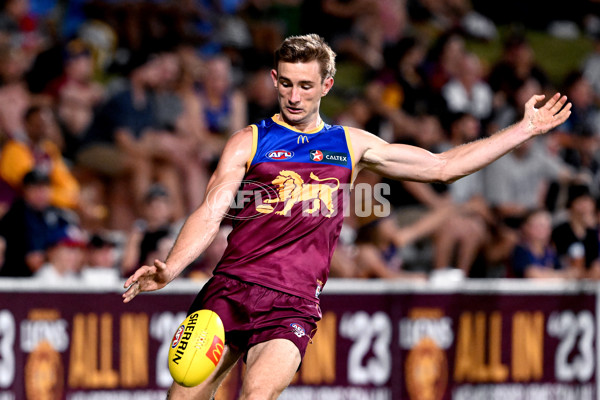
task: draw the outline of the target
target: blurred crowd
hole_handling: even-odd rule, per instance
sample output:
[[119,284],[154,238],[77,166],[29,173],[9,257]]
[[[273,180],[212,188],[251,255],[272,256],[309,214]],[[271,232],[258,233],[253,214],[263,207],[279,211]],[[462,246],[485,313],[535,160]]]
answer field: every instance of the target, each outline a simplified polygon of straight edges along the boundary
[[[276,114],[279,104],[269,75],[273,52],[287,35],[315,32],[324,37],[337,53],[338,69],[357,72],[336,77],[336,85],[322,106],[325,121],[363,128],[391,142],[412,144],[437,153],[491,134],[521,120],[524,103],[535,93],[565,93],[573,105],[570,120],[547,135],[524,144],[485,169],[449,185],[390,181],[365,171],[358,175],[356,183],[385,184],[390,215],[376,219],[373,212],[352,213],[346,219],[332,263],[332,277],[438,280],[493,277],[600,280],[600,3],[584,0],[574,1],[569,14],[539,16],[526,7],[513,21],[493,3],[464,0],[153,0],[149,1],[79,0],[2,0],[0,12],[0,276],[37,278],[49,283],[86,280],[99,284],[118,281],[142,265],[166,256],[186,216],[199,205],[227,138],[240,128]],[[526,33],[531,29],[560,40],[586,38],[595,47],[556,82],[538,60]],[[208,278],[226,246],[231,221],[225,220],[217,239],[186,271],[186,278]],[[485,59],[468,48],[474,42],[483,45],[502,42],[499,58]],[[362,199],[352,207],[376,207],[380,198]]]

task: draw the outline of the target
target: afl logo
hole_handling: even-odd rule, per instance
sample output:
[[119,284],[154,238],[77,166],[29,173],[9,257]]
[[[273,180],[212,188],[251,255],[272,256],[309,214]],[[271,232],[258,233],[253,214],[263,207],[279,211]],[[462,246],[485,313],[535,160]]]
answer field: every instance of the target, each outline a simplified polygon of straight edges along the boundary
[[290,151],[284,150],[271,150],[273,151],[269,151],[266,155],[267,158],[274,160],[284,160],[292,158],[294,155],[294,153]]
[[310,157],[311,161],[315,161],[319,162],[323,160],[324,157],[322,152],[319,150],[311,150],[310,153]]
[[179,343],[182,337],[182,335],[185,329],[185,325],[181,325],[177,330],[175,333],[173,338],[171,347],[174,348],[176,348]]
[[304,328],[300,325],[296,323],[291,323],[290,326],[291,327],[293,332],[296,336],[301,337],[305,336],[305,332]]

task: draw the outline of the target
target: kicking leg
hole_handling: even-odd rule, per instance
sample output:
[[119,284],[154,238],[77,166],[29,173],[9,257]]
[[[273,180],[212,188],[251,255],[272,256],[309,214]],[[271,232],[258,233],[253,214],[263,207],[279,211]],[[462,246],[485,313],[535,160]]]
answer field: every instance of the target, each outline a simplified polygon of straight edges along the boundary
[[274,339],[256,345],[251,348],[248,353],[246,373],[242,387],[241,400],[267,400],[276,399],[290,383],[294,376],[301,362],[301,356],[299,351],[295,344],[286,339]]
[[229,346],[225,346],[224,352],[222,357],[214,372],[203,382],[199,385],[194,387],[184,387],[174,382],[168,392],[167,397],[168,400],[212,400],[219,386],[240,358],[242,353],[232,351]]

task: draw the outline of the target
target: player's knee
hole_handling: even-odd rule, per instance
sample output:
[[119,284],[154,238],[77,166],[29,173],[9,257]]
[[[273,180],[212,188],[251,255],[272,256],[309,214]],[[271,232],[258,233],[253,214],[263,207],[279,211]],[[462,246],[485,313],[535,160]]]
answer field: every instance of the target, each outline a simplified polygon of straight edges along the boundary
[[278,385],[274,385],[271,383],[262,382],[264,383],[255,382],[249,383],[246,379],[242,388],[241,395],[239,400],[274,400],[278,398],[285,388]]

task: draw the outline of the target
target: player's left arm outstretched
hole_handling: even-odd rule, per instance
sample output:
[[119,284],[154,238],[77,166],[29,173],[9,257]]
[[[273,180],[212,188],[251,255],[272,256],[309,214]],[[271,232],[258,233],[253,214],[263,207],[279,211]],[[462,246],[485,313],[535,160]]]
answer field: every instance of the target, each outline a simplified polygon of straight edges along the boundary
[[391,178],[427,182],[440,182],[449,183],[475,172],[489,164],[531,138],[549,131],[566,121],[570,114],[571,103],[567,103],[567,98],[557,93],[540,108],[535,108],[536,104],[544,99],[544,95],[534,95],[526,102],[523,120],[486,138],[455,147],[443,153],[435,154],[421,148],[400,144],[390,144],[373,135],[361,130],[349,128],[355,153],[355,159],[359,160],[359,168],[364,167]]

